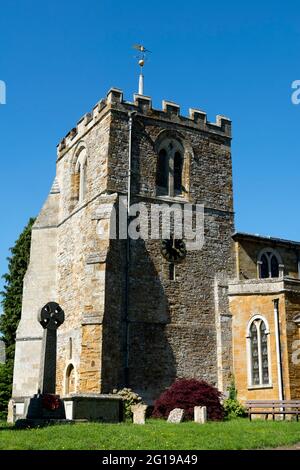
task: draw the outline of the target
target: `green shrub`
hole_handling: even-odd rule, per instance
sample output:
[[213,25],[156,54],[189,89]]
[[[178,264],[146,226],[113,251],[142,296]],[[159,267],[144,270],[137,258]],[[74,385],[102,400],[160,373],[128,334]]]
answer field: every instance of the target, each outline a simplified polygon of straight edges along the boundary
[[228,399],[233,400],[237,400],[237,390],[235,386],[235,382],[233,377],[228,388]]
[[231,419],[240,417],[244,417],[247,415],[246,410],[242,404],[236,399],[231,399],[229,398],[224,400],[223,405],[225,412],[226,418]]
[[235,382],[232,378],[229,388],[228,386],[228,398],[224,400],[223,405],[225,411],[225,415],[228,419],[232,419],[240,417],[245,417],[247,414],[246,410],[242,404],[238,401],[237,396],[237,390],[235,386]]
[[132,415],[131,406],[142,403],[142,398],[130,388],[124,388],[120,390],[113,390],[113,393],[118,395],[122,397],[124,409],[124,416],[126,420],[132,418]]

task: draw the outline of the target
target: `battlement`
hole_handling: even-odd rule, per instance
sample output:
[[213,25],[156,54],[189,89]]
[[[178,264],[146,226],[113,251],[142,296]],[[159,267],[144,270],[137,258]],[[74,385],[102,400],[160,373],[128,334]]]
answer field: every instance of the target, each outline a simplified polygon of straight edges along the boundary
[[180,105],[166,100],[162,100],[162,110],[152,108],[152,102],[151,98],[143,95],[134,94],[134,102],[123,101],[123,91],[116,88],[111,88],[107,94],[106,99],[103,99],[96,104],[91,111],[85,114],[57,146],[57,156],[59,158],[70,148],[83,137],[86,132],[91,128],[111,110],[116,110],[128,114],[129,111],[135,111],[142,116],[159,121],[171,122],[175,124],[195,129],[200,131],[219,135],[231,139],[231,120],[226,117],[219,115],[216,116],[216,122],[208,122],[206,113],[198,109],[190,108],[188,117],[180,115]]

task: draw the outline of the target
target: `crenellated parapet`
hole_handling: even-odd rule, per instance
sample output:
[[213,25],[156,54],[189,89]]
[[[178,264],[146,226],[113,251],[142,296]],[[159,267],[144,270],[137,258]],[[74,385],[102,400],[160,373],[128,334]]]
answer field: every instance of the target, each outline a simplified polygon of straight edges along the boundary
[[231,138],[231,119],[220,115],[216,115],[216,122],[208,122],[206,113],[198,109],[190,108],[188,117],[180,115],[180,106],[172,101],[162,100],[162,110],[152,108],[152,98],[142,95],[134,94],[134,102],[129,102],[124,100],[122,90],[115,88],[111,88],[107,94],[106,99],[103,99],[96,104],[91,111],[87,113],[79,120],[77,124],[62,140],[57,147],[57,154],[59,158],[78,141],[100,120],[110,111],[114,110],[126,113],[135,110],[138,114],[147,118],[162,121],[171,122],[178,125],[192,128],[207,133],[216,134],[229,139]]

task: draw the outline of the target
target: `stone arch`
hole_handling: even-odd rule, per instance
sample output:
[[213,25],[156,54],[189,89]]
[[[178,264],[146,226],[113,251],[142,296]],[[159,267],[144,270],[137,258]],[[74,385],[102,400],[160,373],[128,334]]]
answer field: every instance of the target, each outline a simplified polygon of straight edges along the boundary
[[66,395],[77,392],[76,391],[76,387],[77,383],[76,376],[76,371],[74,366],[73,363],[69,363],[66,367],[64,377],[65,375],[65,393]]
[[257,268],[259,278],[275,278],[280,276],[283,272],[283,264],[281,255],[278,251],[269,247],[264,248],[258,253],[257,262],[258,270]]

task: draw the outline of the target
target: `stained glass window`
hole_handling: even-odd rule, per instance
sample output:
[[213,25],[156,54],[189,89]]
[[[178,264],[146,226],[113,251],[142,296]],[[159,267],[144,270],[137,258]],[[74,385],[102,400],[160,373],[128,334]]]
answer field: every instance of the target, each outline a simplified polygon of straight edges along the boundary
[[269,375],[268,354],[268,341],[266,331],[266,327],[265,323],[261,320],[260,327],[260,334],[261,348],[261,352],[262,382],[264,384],[268,384],[269,382]]
[[252,372],[252,384],[255,385],[259,385],[260,381],[259,372],[259,364],[258,343],[258,334],[255,322],[253,322],[251,326],[251,350]]
[[269,367],[268,344],[268,340],[266,326],[265,322],[261,318],[253,321],[250,327],[250,336],[249,334],[251,357],[250,356],[251,364],[251,385],[265,385],[269,384]]

